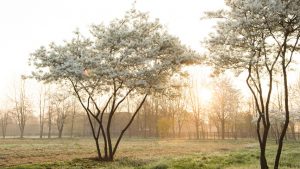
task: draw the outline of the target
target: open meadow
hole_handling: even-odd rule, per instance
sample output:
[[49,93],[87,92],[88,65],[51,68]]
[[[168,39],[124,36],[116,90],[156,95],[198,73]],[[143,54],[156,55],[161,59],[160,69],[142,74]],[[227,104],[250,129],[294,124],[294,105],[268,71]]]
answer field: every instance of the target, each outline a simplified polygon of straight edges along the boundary
[[[25,169],[29,168],[36,169],[68,168],[73,169],[98,168],[118,168],[163,169],[170,168],[179,169],[219,169],[223,168],[234,169],[252,169],[259,168],[259,148],[256,140],[169,140],[147,139],[135,139],[124,139],[117,154],[114,162],[103,162],[95,161],[96,153],[93,140],[91,139],[0,139],[0,168],[19,169]],[[280,168],[287,169],[295,169],[300,168],[300,149],[299,142],[293,142],[291,141],[286,143],[283,151]],[[271,163],[269,167],[272,167],[276,144],[269,142],[267,157]]]

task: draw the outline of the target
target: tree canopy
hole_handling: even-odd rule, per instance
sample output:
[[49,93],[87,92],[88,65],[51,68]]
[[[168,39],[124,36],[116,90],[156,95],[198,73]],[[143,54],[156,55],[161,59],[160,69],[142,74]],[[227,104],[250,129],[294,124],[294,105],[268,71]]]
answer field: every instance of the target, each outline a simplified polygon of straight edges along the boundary
[[[145,101],[146,97],[153,92],[161,92],[167,89],[172,85],[170,80],[174,73],[179,72],[183,64],[188,64],[199,62],[199,57],[195,52],[182,45],[179,39],[169,34],[157,20],[151,21],[148,15],[132,9],[126,13],[123,18],[114,20],[108,25],[101,24],[92,26],[90,32],[90,38],[86,38],[78,32],[75,32],[76,37],[62,45],[51,44],[47,47],[42,47],[32,54],[31,59],[31,63],[37,68],[32,74],[36,79],[47,82],[66,81],[70,82],[81,104],[87,113],[96,143],[99,160],[112,160],[122,136],[129,126]],[[121,133],[113,147],[110,134],[110,127],[113,116],[127,96],[131,94],[136,94],[135,99],[140,101],[138,105],[132,113],[132,117]],[[104,157],[102,156],[98,142],[100,133],[102,133],[104,144]],[[107,126],[103,127],[104,112],[108,112]],[[97,124],[92,123],[92,119],[96,120]],[[91,104],[97,110],[95,111],[91,108]],[[101,102],[96,100],[100,98]]]

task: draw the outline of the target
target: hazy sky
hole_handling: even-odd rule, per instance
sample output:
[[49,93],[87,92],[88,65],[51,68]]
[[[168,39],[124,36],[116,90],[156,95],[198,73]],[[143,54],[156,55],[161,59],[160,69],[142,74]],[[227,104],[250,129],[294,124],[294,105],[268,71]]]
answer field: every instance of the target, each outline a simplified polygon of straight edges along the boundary
[[[125,12],[131,8],[134,0],[2,0],[0,3],[0,47],[1,51],[0,76],[1,81],[0,86],[0,98],[6,97],[12,84],[21,74],[25,74],[30,72],[28,68],[28,56],[41,45],[46,45],[53,41],[60,42],[71,37],[74,30],[78,28],[83,32],[87,32],[90,24],[107,23],[114,18],[122,16]],[[183,42],[196,50],[200,50],[200,42],[208,34],[213,22],[201,20],[204,11],[209,10],[214,10],[222,7],[224,0],[211,0],[207,1],[203,0],[137,0],[136,8],[142,11],[148,11],[151,17],[160,19],[162,24],[166,26],[171,34],[178,36]]]

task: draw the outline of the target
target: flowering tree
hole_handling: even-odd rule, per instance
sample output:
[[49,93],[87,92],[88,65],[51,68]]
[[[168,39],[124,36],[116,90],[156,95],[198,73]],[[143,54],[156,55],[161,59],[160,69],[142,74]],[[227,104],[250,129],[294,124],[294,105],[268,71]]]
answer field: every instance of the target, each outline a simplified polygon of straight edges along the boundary
[[[297,0],[241,0],[226,0],[226,5],[230,8],[221,11],[208,13],[211,17],[222,18],[224,22],[220,22],[217,26],[217,31],[208,42],[211,53],[213,57],[212,61],[219,69],[228,68],[233,68],[240,71],[247,70],[248,74],[247,83],[254,97],[258,114],[257,127],[258,138],[260,145],[260,158],[261,168],[269,168],[265,156],[266,145],[270,126],[269,109],[275,71],[281,72],[283,78],[284,94],[284,108],[285,116],[284,125],[281,132],[275,161],[274,168],[278,168],[281,153],[283,145],[283,140],[287,130],[289,121],[289,106],[288,87],[287,82],[288,78],[287,71],[295,52],[298,50],[298,42],[300,35],[300,2]],[[267,84],[264,84],[263,78],[267,80]],[[261,134],[261,126],[263,129]]]
[[[76,94],[78,99],[85,110],[87,114],[96,145],[99,160],[112,161],[117,150],[119,144],[125,132],[133,121],[147,97],[149,95],[154,92],[164,91],[170,84],[169,80],[174,73],[180,70],[182,64],[195,62],[196,56],[194,52],[189,50],[181,44],[178,39],[168,34],[159,23],[158,20],[150,21],[148,15],[137,11],[133,9],[127,12],[123,18],[113,20],[108,26],[102,25],[94,25],[91,29],[91,39],[85,38],[77,32],[74,39],[62,45],[50,44],[48,48],[42,47],[32,54],[31,62],[37,69],[32,73],[36,79],[49,82],[58,81],[68,81]],[[135,99],[139,102],[136,108],[131,112],[132,116],[113,144],[111,133],[110,131],[112,119],[120,106],[129,95],[136,95]],[[103,151],[99,145],[100,134],[103,141]]]

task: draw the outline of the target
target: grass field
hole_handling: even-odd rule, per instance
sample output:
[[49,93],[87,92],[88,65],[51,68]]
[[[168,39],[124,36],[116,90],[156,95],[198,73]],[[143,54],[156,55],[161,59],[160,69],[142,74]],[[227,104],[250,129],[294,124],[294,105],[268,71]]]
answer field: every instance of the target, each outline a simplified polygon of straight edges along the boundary
[[[68,168],[76,169],[95,168],[119,168],[127,169],[131,168],[148,169],[165,169],[169,168],[180,169],[219,169],[223,168],[234,169],[252,169],[259,168],[258,143],[254,140],[230,140],[220,141],[206,140],[202,141],[190,140],[167,140],[145,139],[124,139],[121,145],[114,162],[100,162],[93,160],[96,155],[93,139],[42,139],[0,139],[0,168],[24,169],[29,168],[36,169],[40,168],[42,169],[59,168],[63,169]],[[300,143],[294,142],[287,142],[284,147],[280,168],[285,169],[295,169],[300,168]],[[267,150],[270,167],[272,167],[276,145],[271,143]]]

